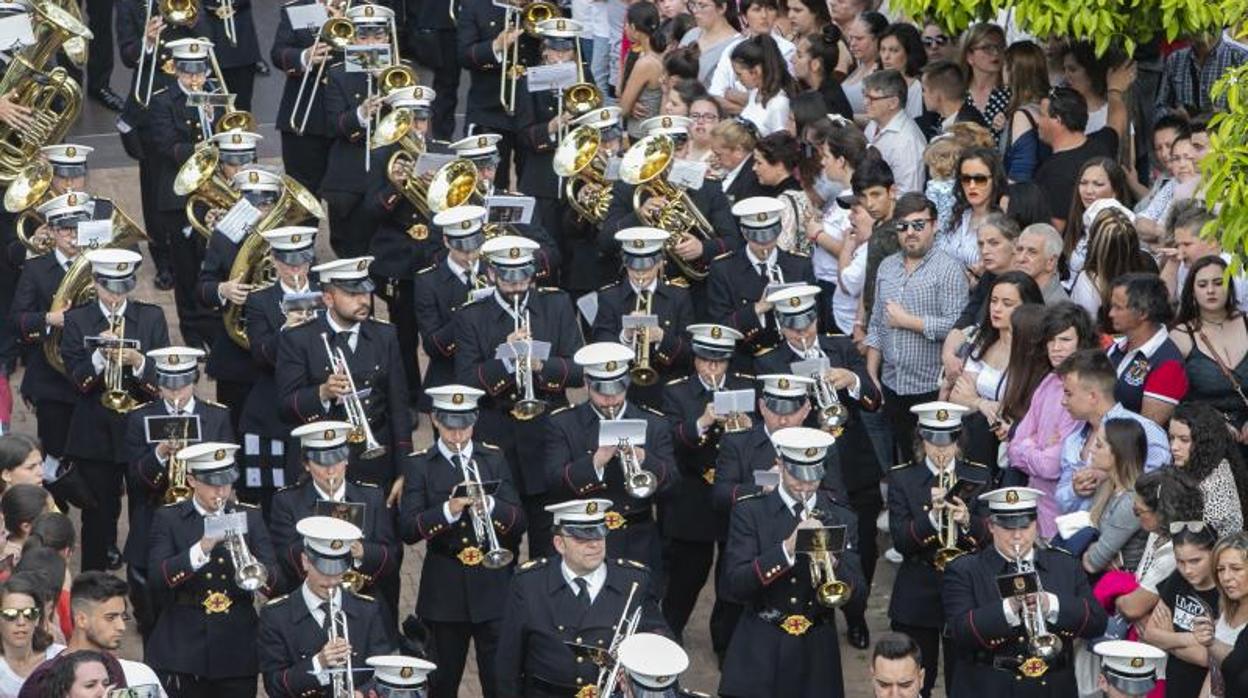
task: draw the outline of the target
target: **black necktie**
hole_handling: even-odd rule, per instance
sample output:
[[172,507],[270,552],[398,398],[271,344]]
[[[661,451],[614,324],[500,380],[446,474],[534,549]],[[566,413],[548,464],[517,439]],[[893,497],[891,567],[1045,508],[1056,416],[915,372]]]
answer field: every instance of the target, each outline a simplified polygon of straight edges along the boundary
[[764,262],[759,262],[755,264],[759,276],[765,279],[769,278],[768,271],[768,265]]
[[332,623],[332,619],[330,615],[330,605],[328,601],[320,603],[319,608],[323,615],[322,627],[328,636],[330,632]]
[[451,456],[451,462],[457,472],[462,472],[462,458],[460,454],[456,453]]
[[793,509],[795,517],[800,521],[802,519],[805,509],[805,505],[803,501],[800,500],[795,502]]
[[577,588],[576,598],[583,608],[588,609],[591,604],[591,600],[587,581],[582,577],[578,577],[573,580]]

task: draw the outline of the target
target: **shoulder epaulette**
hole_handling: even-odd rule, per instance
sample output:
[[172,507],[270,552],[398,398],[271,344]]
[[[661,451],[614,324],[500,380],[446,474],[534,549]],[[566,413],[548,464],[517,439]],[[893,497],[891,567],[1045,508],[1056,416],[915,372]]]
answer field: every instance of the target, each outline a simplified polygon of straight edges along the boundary
[[1068,556],[1074,557],[1073,553],[1064,548],[1052,545],[1037,538],[1035,544],[1038,550],[1053,552],[1062,553]]
[[224,409],[228,409],[227,406],[219,402],[207,399],[199,398],[197,397],[198,400],[203,403],[211,406],[220,408]]
[[735,372],[733,372],[733,376],[740,379],[752,381],[757,380],[756,376],[750,374]]
[[438,265],[432,264],[421,269],[416,272],[417,276],[418,275],[424,274],[432,271],[436,269]]
[[295,489],[299,487],[301,483],[297,482],[287,484],[275,490],[275,493],[291,490]]
[[730,257],[734,255],[734,250],[729,250],[718,255],[711,260],[713,261],[718,261]]
[[767,354],[776,348],[773,344],[773,346],[761,348],[754,353],[754,357],[759,357]]
[[433,449],[433,444],[420,450],[411,452],[407,455],[410,457],[416,457],[425,455]]
[[605,291],[620,285],[620,281],[617,280],[602,286],[597,290],[601,291]]
[[136,405],[129,411],[135,411],[143,409],[155,402],[155,400],[150,400]]
[[743,494],[735,498],[734,504],[753,499],[761,498],[767,494],[766,492],[759,490],[760,491]]
[[686,289],[690,289],[690,282],[685,277],[673,277],[666,281],[667,285],[679,288]]
[[271,599],[267,602],[265,604],[266,607],[270,606],[274,606],[279,604],[287,600],[291,595],[289,594],[285,594]]
[[984,469],[988,469],[990,467],[985,464],[973,461],[968,460],[964,460],[964,463],[971,466]]
[[352,481],[354,485],[361,487],[370,488],[381,488],[377,483],[363,481]]
[[390,325],[390,321],[385,319],[374,316],[368,319],[379,324]]
[[802,251],[789,251],[789,254],[795,257],[802,258],[810,258],[810,253]]
[[241,508],[255,510],[259,511],[260,507],[254,504],[242,501],[235,501],[235,506]]
[[521,573],[530,571],[545,566],[548,562],[548,558],[543,557],[541,558],[531,559],[519,565],[517,571]]
[[167,91],[168,90],[168,86],[167,86],[159,88],[152,93],[152,97],[163,93]]
[[672,379],[667,381],[666,385],[677,385],[686,382],[690,377],[686,375]]
[[647,405],[637,405],[642,409],[651,413],[652,414],[662,418],[666,418],[665,414],[659,410]]
[[568,404],[560,407],[550,412],[550,417],[572,409],[575,405]]
[[824,332],[823,335],[832,338],[845,337],[848,336],[843,333]]
[[915,461],[905,462],[896,464],[890,468],[890,471],[895,470],[899,470],[908,468],[915,465]]
[[501,447],[495,444],[484,441],[480,441],[476,443],[482,448],[493,450],[501,450]]
[[544,286],[538,288],[538,292],[542,294],[562,293],[564,291],[557,287]]
[[362,593],[357,591],[352,590],[348,590],[350,594],[356,598],[370,602],[374,602],[376,601],[375,597],[368,595]]
[[646,570],[650,569],[645,564],[634,560],[622,558],[618,558],[613,560],[618,566],[631,568],[633,569]]

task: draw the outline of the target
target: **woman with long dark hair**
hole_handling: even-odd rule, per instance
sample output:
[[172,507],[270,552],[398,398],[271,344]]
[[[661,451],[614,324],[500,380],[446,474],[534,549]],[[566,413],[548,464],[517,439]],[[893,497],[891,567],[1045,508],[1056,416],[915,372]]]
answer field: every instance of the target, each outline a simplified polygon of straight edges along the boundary
[[22,546],[30,532],[34,520],[48,508],[50,497],[44,489],[36,485],[22,484],[8,488],[0,498],[0,512],[3,516],[7,540],[0,552],[1,556],[11,556],[14,565],[20,561]]
[[1099,213],[1090,227],[1088,255],[1082,269],[1074,277],[1070,287],[1070,297],[1096,318],[1104,331],[1112,332],[1108,311],[1110,304],[1111,281],[1124,274],[1135,272],[1157,272],[1156,266],[1149,255],[1141,250],[1138,236],[1130,219],[1127,215],[1116,209],[1106,209]]
[[973,148],[964,151],[959,159],[953,188],[954,196],[954,205],[950,218],[950,227],[938,235],[936,245],[956,258],[974,276],[979,276],[982,270],[978,246],[978,230],[990,213],[1000,212],[1000,199],[1005,194],[1007,182],[1000,158],[996,151],[988,148]]
[[1013,43],[1005,50],[1003,76],[1011,95],[1007,111],[1006,127],[1000,142],[1006,173],[1012,183],[1030,181],[1048,149],[1039,139],[1038,123],[1040,102],[1048,93],[1050,88],[1047,69],[1047,59],[1042,48],[1030,40]]
[[774,38],[769,35],[757,35],[740,42],[732,49],[731,60],[737,79],[747,90],[746,103],[740,114],[742,118],[752,121],[763,136],[786,129],[789,116],[789,100],[795,91],[795,85]]
[[627,130],[631,138],[637,139],[645,135],[639,125],[646,119],[658,115],[663,98],[663,68],[662,55],[665,48],[665,39],[659,32],[659,11],[651,2],[637,2],[628,7],[624,31],[630,43],[631,48],[623,70],[621,81],[623,88],[620,93],[619,105],[627,120]]
[[1220,536],[1216,529],[1202,520],[1173,522],[1171,541],[1176,568],[1156,589],[1157,600],[1148,616],[1136,626],[1141,629],[1140,640],[1167,652],[1165,698],[1198,698],[1207,673],[1205,653],[1192,633],[1192,622],[1196,616],[1194,610],[1206,608],[1216,614],[1219,604],[1212,553]]
[[879,43],[879,59],[882,68],[897,70],[905,79],[908,90],[904,110],[912,118],[916,118],[923,114],[924,108],[920,75],[927,62],[927,55],[923,47],[921,34],[915,26],[907,22],[897,22],[888,26],[880,36]]
[[1176,408],[1169,424],[1170,450],[1174,466],[1182,469],[1199,483],[1205,501],[1204,520],[1212,524],[1220,531],[1236,531],[1244,528],[1243,502],[1248,502],[1248,474],[1239,450],[1228,434],[1223,416],[1211,405],[1200,403],[1183,403]]
[[29,484],[43,486],[43,465],[44,455],[39,440],[30,434],[10,433],[0,436],[0,491],[9,486],[17,484]]
[[863,82],[867,76],[879,69],[879,39],[889,25],[888,19],[878,12],[868,11],[861,13],[843,30],[847,39],[849,52],[855,62],[853,70],[846,76],[841,85],[855,115],[866,115],[866,102]]
[[[834,25],[826,25],[820,30],[801,34],[796,42],[797,48],[794,64],[794,75],[803,87],[820,95],[823,101],[825,114],[835,114],[847,119],[853,119],[853,109],[835,75],[835,67],[840,59],[840,32]],[[790,7],[801,1],[791,0]]]
[[1063,235],[1064,239],[1064,252],[1069,261],[1070,273],[1072,277],[1082,270],[1086,260],[1089,243],[1088,228],[1084,221],[1084,213],[1097,200],[1112,199],[1123,205],[1124,209],[1130,209],[1133,199],[1127,183],[1125,172],[1114,159],[1099,156],[1088,159],[1079,169],[1075,182],[1075,190]]
[[0,696],[17,696],[27,678],[37,666],[59,654],[65,647],[55,643],[44,627],[44,598],[37,582],[27,574],[16,574],[0,587]]

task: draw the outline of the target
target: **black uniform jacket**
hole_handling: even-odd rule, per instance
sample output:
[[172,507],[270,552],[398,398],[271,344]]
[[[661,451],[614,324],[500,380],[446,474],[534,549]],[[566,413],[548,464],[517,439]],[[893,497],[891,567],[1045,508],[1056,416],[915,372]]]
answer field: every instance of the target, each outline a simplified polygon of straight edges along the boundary
[[[414,286],[414,301],[416,324],[420,331],[421,345],[429,358],[424,379],[425,385],[431,387],[445,385],[455,382],[454,356],[456,350],[454,312],[470,300],[470,287],[449,267],[446,257],[442,255],[437,262],[416,272]],[[484,275],[484,263],[478,267],[480,273]]]
[[[688,289],[666,282],[660,282],[654,288],[649,314],[656,315],[664,334],[662,341],[650,346],[650,365],[660,376],[653,386],[642,386],[635,383],[629,389],[630,399],[649,406],[658,407],[661,403],[662,384],[667,380],[686,371],[690,365],[692,353],[685,328],[694,322],[694,308]],[[638,306],[638,295],[631,283],[626,279],[611,284],[598,291],[598,311],[591,329],[591,342],[620,342],[624,316],[632,313]]]
[[[400,531],[404,542],[413,545],[423,540],[427,544],[415,612],[423,619],[436,622],[481,623],[502,618],[509,583],[513,577],[514,567],[492,570],[481,565],[481,557],[489,548],[488,540],[477,540],[471,514],[466,509],[456,521],[448,522],[443,510],[454,488],[465,481],[463,469],[444,456],[435,442],[433,446],[411,455],[405,464],[404,492],[400,507]],[[499,481],[490,518],[499,545],[515,550],[526,527],[526,520],[501,449],[474,441],[471,457],[478,467],[482,482]]]
[[19,276],[11,308],[11,317],[19,342],[26,346],[22,356],[26,367],[21,387],[22,396],[33,402],[47,400],[64,403],[75,403],[77,392],[66,376],[55,370],[44,356],[43,344],[51,334],[52,328],[46,324],[46,315],[51,306],[51,301],[66,272],[53,252],[26,261]]
[[[290,7],[316,4],[318,0],[295,0],[285,4],[280,14],[279,24],[270,53],[270,59],[274,67],[286,74],[286,80],[279,106],[275,126],[279,131],[293,133],[298,131],[291,126],[291,118],[299,88],[304,76],[303,51],[311,47],[319,33],[319,29],[293,28],[285,8]],[[311,106],[303,133],[307,135],[322,136],[330,135],[327,125],[324,106],[328,80],[328,68],[321,73],[321,82]],[[310,66],[313,75],[307,78],[300,111],[295,122],[296,128],[302,119],[313,88],[316,66]]]
[[[743,248],[717,258],[711,266],[708,282],[708,315],[712,321],[732,327],[746,336],[738,345],[738,350],[750,353],[773,346],[781,340],[770,312],[761,323],[753,305],[762,299],[770,280],[759,272]],[[777,249],[775,264],[779,266],[784,282],[814,284],[813,269],[809,258]]]
[[[145,661],[159,672],[182,673],[210,679],[251,676],[258,673],[256,646],[257,620],[252,593],[241,590],[235,583],[235,569],[225,543],[219,543],[211,552],[208,563],[198,570],[191,569],[190,548],[199,544],[204,532],[204,517],[191,500],[159,508],[153,518],[147,570],[149,588],[161,598],[161,612],[146,646]],[[247,511],[248,532],[245,537],[251,553],[267,568],[270,583],[260,591],[271,594],[271,583],[279,573],[262,515],[258,508],[239,503],[234,510]]]
[[[148,157],[158,168],[157,180],[162,184],[156,193],[158,210],[164,212],[182,211],[185,206],[185,197],[175,194],[172,185],[179,169],[193,153],[196,145],[205,140],[198,109],[187,105],[187,93],[176,83],[153,93],[147,112],[148,117],[144,133],[145,141],[144,148]],[[209,127],[215,126],[212,117],[221,110],[210,110]]]
[[[749,496],[761,493],[763,488],[755,484],[754,471],[770,469],[776,462],[776,452],[761,416],[754,414],[752,428],[743,432],[723,435],[720,440],[712,490],[712,505],[719,512],[730,513],[736,503]],[[826,471],[820,490],[826,490],[837,502],[847,502],[848,498],[841,471],[839,452],[829,449],[824,465]]]
[[325,72],[328,83],[323,87],[325,116],[329,134],[335,139],[330,148],[326,171],[321,184],[321,190],[362,194],[367,190],[371,175],[384,171],[385,161],[370,162],[370,172],[364,172],[366,127],[358,119],[357,109],[367,97],[368,81],[365,72],[346,72],[343,61],[339,60],[328,65]]
[[[206,247],[196,285],[197,300],[204,306],[223,313],[227,304],[223,303],[218,291],[221,283],[230,280],[232,268],[242,244],[235,243],[219,231],[214,229]],[[232,340],[223,329],[215,335],[206,366],[206,372],[211,378],[241,383],[255,382],[258,371],[248,351]]]
[[563,575],[561,557],[532,559],[520,566],[510,588],[501,629],[497,655],[498,695],[503,698],[570,695],[581,687],[596,682],[598,669],[590,660],[578,661],[569,643],[605,648],[609,645],[631,592],[632,598],[626,613],[631,615],[638,606],[642,608],[637,632],[667,632],[659,610],[649,571],[641,563],[613,558],[603,561],[607,568],[606,580],[588,609],[583,608]]
[[[699,189],[688,191],[688,197],[707,220],[716,235],[713,239],[704,240],[703,254],[693,265],[702,270],[708,269],[715,258],[727,252],[738,249],[744,244],[740,234],[737,220],[731,213],[731,205],[725,196],[718,182],[707,180]],[[614,181],[611,203],[603,223],[599,228],[598,241],[599,248],[607,255],[619,259],[619,244],[614,238],[615,233],[625,228],[643,225],[633,208],[634,187],[622,181]],[[675,274],[675,270],[669,265],[669,273]]]
[[[516,129],[515,117],[505,112],[500,102],[501,63],[493,50],[492,43],[502,30],[505,11],[490,0],[461,0],[456,22],[459,65],[470,72],[466,109],[466,122],[477,126],[480,131],[502,130],[510,132]],[[533,66],[537,42],[523,35],[519,38],[521,63]],[[516,85],[516,102],[523,99],[523,84]]]
[[[129,523],[130,527],[123,553],[128,564],[140,570],[146,570],[148,552],[150,548],[149,533],[154,511],[162,505],[164,495],[169,483],[168,477],[169,463],[167,459],[163,464],[156,456],[156,444],[147,444],[144,423],[147,416],[165,416],[171,414],[167,404],[161,398],[135,408],[126,415],[125,458],[128,468],[127,478]],[[200,416],[201,442],[236,443],[230,419],[230,412],[225,406],[196,397],[189,413]]]
[[[70,422],[65,454],[83,459],[120,463],[125,461],[124,440],[125,416],[108,410],[101,404],[100,399],[105,390],[104,372],[97,373],[92,361],[93,350],[88,350],[84,344],[85,337],[96,336],[109,329],[109,322],[98,303],[89,303],[66,312],[61,344],[61,352],[67,371],[79,394],[77,404]],[[163,311],[157,306],[128,299],[123,314],[125,321],[125,338],[139,340],[138,352],[169,346],[168,331]],[[122,368],[123,387],[139,405],[159,395],[159,391],[155,384],[155,361],[145,360],[142,375],[134,375],[129,365]]]
[[[244,315],[246,322],[251,358],[256,367],[256,377],[243,408],[239,424],[240,431],[245,434],[256,434],[271,438],[286,438],[291,428],[282,418],[281,411],[273,408],[280,403],[275,376],[278,346],[286,318],[280,306],[286,291],[277,283],[265,289],[249,294],[244,306]],[[315,280],[309,280],[311,290],[316,291]]]
[[[702,434],[698,435],[697,422],[715,395],[697,375],[675,379],[666,384],[663,391],[663,410],[671,426],[675,460],[682,477],[663,507],[660,523],[663,537],[689,541],[707,541],[724,540],[727,530],[726,510],[720,511],[712,507],[712,488],[715,478],[717,456],[724,429],[720,423],[714,423]],[[723,390],[741,390],[753,388],[751,377],[730,373],[725,378]]]
[[201,4],[197,26],[199,35],[212,40],[219,65],[224,69],[255,65],[261,57],[251,6],[253,0],[233,0],[236,45],[227,38],[225,25],[222,19],[216,16],[216,11],[220,4],[219,0],[207,0]]

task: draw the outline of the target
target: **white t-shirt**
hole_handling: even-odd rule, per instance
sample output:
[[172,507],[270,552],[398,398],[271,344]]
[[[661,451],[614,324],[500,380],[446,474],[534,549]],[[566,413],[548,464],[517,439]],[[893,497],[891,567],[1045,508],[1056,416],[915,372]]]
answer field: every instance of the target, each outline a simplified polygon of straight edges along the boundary
[[839,331],[845,334],[852,334],[860,297],[864,288],[868,245],[862,244],[855,248],[850,264],[840,270],[839,280],[833,296],[833,315]]
[[[0,698],[13,698],[17,696],[26,679],[19,676],[13,672],[4,658],[0,655]],[[53,658],[66,649],[64,645],[54,643],[45,650],[44,657],[45,661]]]
[[[712,73],[707,89],[712,96],[722,97],[729,88],[739,91],[745,91],[745,87],[738,82],[732,66],[731,56],[733,49],[746,37],[739,37],[731,42],[721,55]],[[784,59],[788,72],[792,75],[796,48],[794,44],[773,30],[771,35]]]
[[760,103],[757,90],[749,90],[746,107],[741,111],[740,116],[754,123],[758,129],[762,137],[785,129],[790,111],[790,104],[788,96],[781,92],[771,98],[765,105]]

